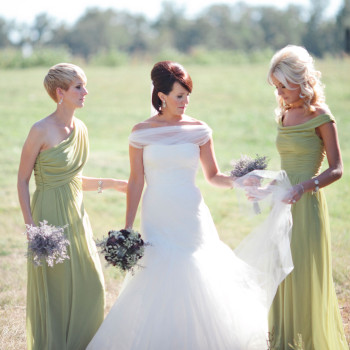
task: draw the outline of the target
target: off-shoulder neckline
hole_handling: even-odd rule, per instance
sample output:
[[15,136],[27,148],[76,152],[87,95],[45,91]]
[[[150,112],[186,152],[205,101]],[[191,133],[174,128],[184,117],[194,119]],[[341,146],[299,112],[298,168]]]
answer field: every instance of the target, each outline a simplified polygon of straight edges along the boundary
[[209,128],[207,124],[199,124],[189,123],[185,124],[185,123],[181,125],[170,125],[154,127],[142,128],[132,131],[132,133],[136,133],[139,132],[152,130],[159,129],[175,128],[192,127],[197,126],[195,127],[200,127]]
[[283,123],[282,119],[280,120],[279,125],[282,128],[292,128],[299,127],[305,125],[314,120],[322,116],[331,116],[327,113],[322,113],[315,117],[310,119],[303,123],[296,124],[294,125],[284,126]]

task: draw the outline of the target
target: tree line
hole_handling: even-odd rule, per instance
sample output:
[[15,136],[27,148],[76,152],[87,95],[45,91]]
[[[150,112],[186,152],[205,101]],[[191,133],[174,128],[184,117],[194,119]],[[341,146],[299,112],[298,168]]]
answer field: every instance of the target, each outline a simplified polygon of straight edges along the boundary
[[151,20],[142,15],[109,9],[88,8],[82,16],[72,25],[57,21],[44,13],[38,14],[32,24],[17,23],[0,17],[0,66],[7,62],[14,61],[13,56],[18,55],[36,63],[47,60],[52,56],[62,58],[79,57],[88,62],[115,65],[133,58],[144,58],[168,54],[192,56],[205,61],[211,57],[217,61],[234,58],[238,60],[245,55],[257,59],[260,53],[268,51],[268,54],[288,44],[303,45],[315,56],[340,55],[347,51],[346,40],[350,30],[350,0],[344,0],[337,14],[332,18],[325,18],[325,11],[331,0],[310,0],[309,6],[291,5],[283,10],[272,6],[250,6],[242,2],[231,5],[221,4],[209,6],[194,17],[185,16],[186,9],[169,1],[163,2],[161,11],[157,19]]

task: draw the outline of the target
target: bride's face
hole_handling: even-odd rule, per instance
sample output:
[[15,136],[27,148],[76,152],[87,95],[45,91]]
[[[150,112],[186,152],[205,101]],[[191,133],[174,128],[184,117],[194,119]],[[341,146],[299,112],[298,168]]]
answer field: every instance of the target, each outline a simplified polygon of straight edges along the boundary
[[186,109],[189,102],[189,96],[190,94],[187,89],[185,89],[182,85],[177,82],[175,82],[172,90],[169,94],[164,96],[164,99],[166,103],[166,110],[171,114],[176,115],[180,115],[184,114]]

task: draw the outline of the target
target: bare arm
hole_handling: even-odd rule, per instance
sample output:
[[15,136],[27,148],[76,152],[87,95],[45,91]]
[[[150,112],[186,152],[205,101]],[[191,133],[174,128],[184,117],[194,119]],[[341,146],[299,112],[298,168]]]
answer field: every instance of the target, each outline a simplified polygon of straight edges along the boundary
[[30,202],[29,183],[36,159],[42,147],[44,138],[43,137],[44,132],[42,128],[35,126],[33,126],[30,131],[26,140],[23,147],[21,157],[18,173],[17,187],[19,200],[25,224],[34,225],[30,206]]
[[215,156],[213,141],[211,138],[207,143],[200,147],[200,158],[204,175],[208,182],[215,186],[225,188],[233,188],[233,178],[220,172]]
[[[317,178],[319,182],[319,187],[325,187],[339,179],[340,179],[343,173],[343,166],[337,131],[336,124],[331,122],[321,125],[318,129],[319,133],[324,143],[327,158],[329,166],[325,171],[320,174]],[[304,185],[303,183],[305,191],[310,191],[314,190],[315,185],[313,180],[309,180]]]
[[[343,166],[337,132],[336,123],[330,122],[322,125],[317,128],[318,132],[324,143],[327,158],[329,166],[324,172],[317,176],[318,184],[319,188],[327,186],[332,183],[341,178],[343,171]],[[315,190],[315,179],[310,179],[294,186],[290,194],[290,198],[286,198],[286,202],[291,199],[299,200],[304,192],[310,192]]]
[[143,149],[134,148],[133,146],[129,146],[130,170],[130,175],[127,188],[127,196],[126,217],[125,228],[132,228],[136,215],[144,185],[144,178],[143,155]]
[[120,180],[112,178],[97,178],[81,176],[82,182],[82,189],[85,191],[97,191],[99,187],[99,181],[102,181],[101,188],[102,190],[109,189],[114,189],[120,192],[126,193],[127,187],[127,180]]

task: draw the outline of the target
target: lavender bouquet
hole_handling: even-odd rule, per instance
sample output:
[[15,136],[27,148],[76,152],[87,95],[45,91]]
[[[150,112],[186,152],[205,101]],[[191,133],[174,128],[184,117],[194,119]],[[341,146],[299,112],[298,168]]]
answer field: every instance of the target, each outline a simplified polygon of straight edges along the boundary
[[48,223],[45,219],[43,222],[39,222],[39,226],[26,225],[26,232],[28,239],[28,246],[27,257],[37,266],[41,266],[44,260],[51,268],[56,263],[62,263],[65,259],[69,259],[67,252],[67,247],[70,243],[64,234],[64,230],[68,225],[63,227],[59,227],[48,225]]
[[[242,155],[240,159],[232,162],[233,169],[230,173],[232,177],[237,178],[242,177],[255,170],[265,170],[267,166],[268,161],[266,156],[260,156],[256,153],[256,158],[253,159],[246,155]],[[261,212],[259,205],[255,200],[253,206],[254,210],[256,214],[260,214]],[[260,180],[258,176],[253,176],[257,178],[255,182],[257,186],[260,184]]]
[[118,267],[124,271],[132,270],[133,273],[133,269],[136,265],[139,266],[138,261],[143,257],[144,253],[145,246],[149,245],[149,243],[145,243],[142,239],[139,233],[130,229],[123,229],[119,231],[112,230],[108,232],[108,237],[96,242],[96,244],[100,249],[100,251],[104,256],[107,263],[112,265]]

